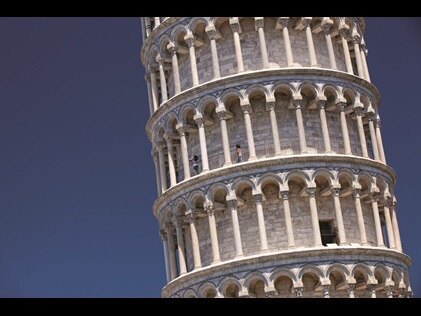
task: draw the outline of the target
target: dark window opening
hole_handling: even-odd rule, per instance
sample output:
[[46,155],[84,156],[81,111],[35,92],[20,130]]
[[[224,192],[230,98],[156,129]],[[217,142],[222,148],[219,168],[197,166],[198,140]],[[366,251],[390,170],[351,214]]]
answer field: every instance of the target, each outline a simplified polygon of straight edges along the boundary
[[326,246],[329,244],[335,243],[338,244],[337,235],[336,230],[333,225],[333,221],[319,221],[319,224],[322,242],[323,245]]

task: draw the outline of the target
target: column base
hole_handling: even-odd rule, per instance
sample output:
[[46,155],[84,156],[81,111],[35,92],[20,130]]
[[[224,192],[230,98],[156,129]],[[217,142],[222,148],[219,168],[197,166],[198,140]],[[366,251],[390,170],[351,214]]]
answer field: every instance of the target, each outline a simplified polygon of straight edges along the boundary
[[257,160],[257,156],[250,156],[248,160],[248,161],[252,161]]
[[230,162],[225,163],[224,162],[223,167],[227,167],[232,165],[232,164],[231,160]]

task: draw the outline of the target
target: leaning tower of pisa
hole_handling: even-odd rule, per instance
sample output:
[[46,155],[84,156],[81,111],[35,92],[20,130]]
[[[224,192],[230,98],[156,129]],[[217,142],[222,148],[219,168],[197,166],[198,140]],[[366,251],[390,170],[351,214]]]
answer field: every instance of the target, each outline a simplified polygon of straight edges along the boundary
[[[141,58],[146,71],[150,113],[146,131],[152,145],[152,155],[155,165],[158,196],[153,206],[153,212],[158,221],[163,245],[167,282],[161,293],[161,297],[412,297],[408,273],[411,259],[403,253],[397,218],[397,204],[393,189],[396,181],[394,170],[387,165],[381,133],[379,110],[380,94],[371,82],[366,59],[367,50],[364,39],[365,21],[358,17],[143,17],[142,22],[143,44]],[[242,151],[241,161],[237,155],[237,146]]]

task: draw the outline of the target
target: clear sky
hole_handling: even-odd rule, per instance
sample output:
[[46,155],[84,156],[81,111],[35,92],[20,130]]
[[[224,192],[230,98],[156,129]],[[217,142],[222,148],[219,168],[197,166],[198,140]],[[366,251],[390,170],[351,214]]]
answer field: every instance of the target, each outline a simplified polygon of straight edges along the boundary
[[[150,154],[151,146],[145,134],[145,126],[149,113],[144,71],[140,61],[141,31],[139,18],[0,18],[0,297],[159,297],[165,278],[163,252],[156,221],[152,214],[152,206],[156,193],[154,165]],[[414,260],[410,275],[414,295],[421,298],[421,212],[419,199],[421,195],[421,102],[419,98],[421,66],[421,18],[366,18],[367,28],[365,39],[369,50],[368,63],[372,80],[382,95],[380,114],[387,161],[397,172],[398,182],[395,191],[398,201],[398,217],[404,251]]]

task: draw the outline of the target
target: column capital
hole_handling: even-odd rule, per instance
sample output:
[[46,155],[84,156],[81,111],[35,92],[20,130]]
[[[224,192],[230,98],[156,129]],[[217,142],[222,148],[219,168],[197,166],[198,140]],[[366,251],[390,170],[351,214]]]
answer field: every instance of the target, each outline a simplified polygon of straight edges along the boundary
[[192,209],[188,209],[185,213],[186,216],[190,221],[195,219],[196,218],[196,214],[195,213]]
[[328,18],[323,18],[321,22],[321,26],[324,33],[326,34],[330,34],[334,21]]
[[302,297],[302,295],[303,287],[294,287],[294,290],[296,294],[296,297],[300,297],[298,298]]
[[174,136],[172,133],[169,133],[165,132],[163,136],[164,138],[167,142],[168,143],[172,143]]
[[295,28],[297,30],[302,30],[308,26],[310,26],[311,25],[312,17],[302,17],[296,25]]
[[325,109],[325,108],[327,101],[328,100],[319,100],[318,105],[320,110],[321,109]]
[[280,191],[280,196],[281,196],[283,200],[288,200],[289,196],[289,191]]
[[169,42],[167,45],[167,50],[172,54],[170,55],[175,55],[177,51],[176,52],[176,47],[174,43],[173,42]]
[[271,111],[275,109],[275,101],[274,99],[272,100],[266,100],[266,109],[267,111]]
[[160,54],[157,54],[156,59],[155,57],[156,62],[160,65],[158,66],[162,66],[164,61]]
[[219,119],[222,120],[226,118],[227,112],[225,108],[221,107],[217,106],[219,107],[216,107],[215,111]]
[[159,233],[162,241],[167,241],[167,233],[165,229],[161,229]]
[[210,216],[212,216],[213,215],[215,211],[215,206],[214,208],[213,204],[209,203],[205,205],[204,204],[204,209],[206,213]]
[[195,122],[198,126],[199,128],[202,127],[203,127],[203,118],[202,114],[199,113],[195,115],[194,114],[193,118]]
[[208,25],[207,27],[206,25],[205,32],[207,33],[209,40],[213,40],[220,39],[222,36],[216,29],[214,25]]
[[264,17],[255,17],[255,29],[257,32],[259,28],[264,28]]
[[284,28],[288,26],[289,17],[279,17],[277,20],[276,25],[276,29],[279,29],[283,30]]
[[294,99],[293,102],[293,106],[294,104],[295,108],[300,109],[305,108],[306,104],[306,101],[301,99]]
[[188,47],[190,47],[194,46],[195,42],[195,40],[194,35],[191,32],[187,33],[184,37],[184,39],[188,45]]
[[339,26],[338,31],[338,32],[342,38],[344,38],[346,41],[348,36],[349,30],[348,32],[349,27],[344,25],[343,26]]
[[231,209],[233,209],[237,207],[237,199],[234,198],[230,199],[227,198],[227,206]]
[[347,103],[345,101],[341,100],[340,101],[336,103],[336,105],[340,111],[344,111],[344,110],[347,105]]
[[263,194],[261,193],[255,193],[257,194],[253,194],[253,196],[255,200],[256,204],[261,204],[263,199]]
[[317,188],[315,187],[308,187],[306,190],[306,191],[309,195],[311,197],[315,197],[316,191]]
[[185,136],[185,128],[183,124],[181,123],[177,123],[176,125],[176,129],[180,136],[181,137]]
[[240,101],[240,105],[244,113],[249,112],[247,113],[251,113],[251,105],[248,99],[244,99]]
[[334,196],[339,197],[340,192],[341,188],[340,187],[332,186],[331,185],[330,190]]
[[240,25],[238,17],[231,17],[229,20],[230,25],[233,32],[240,33],[242,33],[241,25]]

